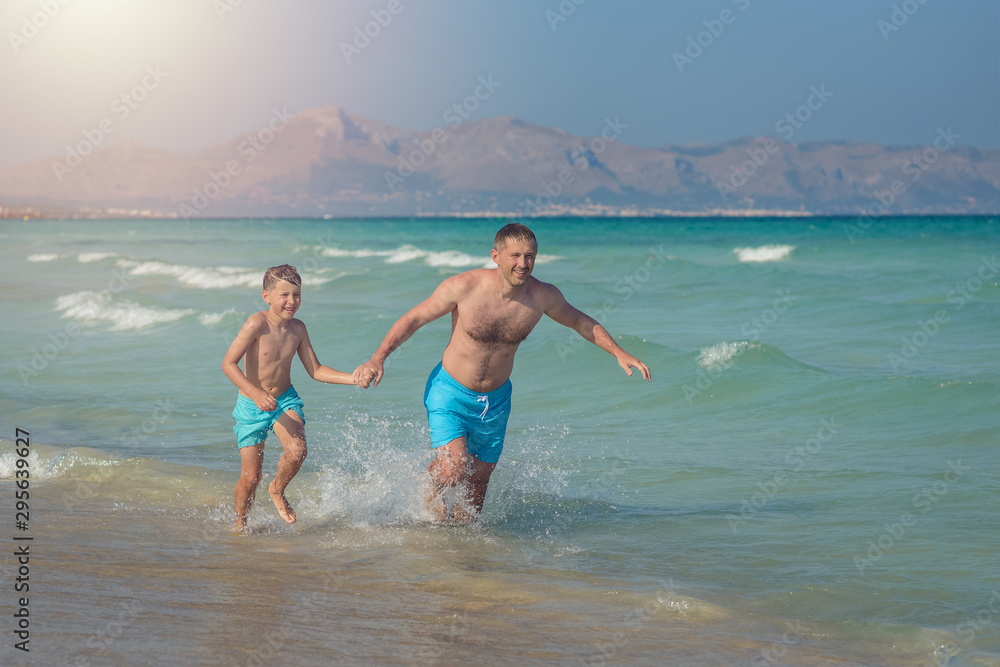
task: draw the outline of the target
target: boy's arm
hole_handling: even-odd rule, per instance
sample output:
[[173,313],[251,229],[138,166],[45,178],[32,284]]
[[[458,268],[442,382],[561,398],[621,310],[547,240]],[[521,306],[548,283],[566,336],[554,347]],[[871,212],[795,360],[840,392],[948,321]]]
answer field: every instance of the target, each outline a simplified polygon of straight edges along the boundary
[[234,340],[224,357],[222,364],[222,368],[227,377],[247,396],[251,398],[259,409],[270,412],[278,408],[276,399],[262,389],[252,384],[239,367],[239,363],[251,345],[260,336],[262,324],[261,318],[256,314],[249,317]]
[[585,339],[614,356],[624,371],[631,377],[633,367],[640,370],[644,379],[650,382],[651,376],[648,367],[638,359],[627,352],[616,343],[607,330],[594,319],[569,304],[557,287],[548,284],[547,300],[545,314],[557,322],[576,331]]
[[302,363],[310,377],[318,381],[333,384],[354,384],[353,375],[322,365],[319,361],[303,324],[302,337],[297,351]]
[[359,366],[354,372],[353,377],[354,381],[359,387],[366,388],[371,384],[377,387],[383,376],[385,359],[420,328],[426,324],[454,310],[462,292],[467,284],[467,278],[463,273],[443,281],[430,297],[410,310],[394,323],[369,361]]

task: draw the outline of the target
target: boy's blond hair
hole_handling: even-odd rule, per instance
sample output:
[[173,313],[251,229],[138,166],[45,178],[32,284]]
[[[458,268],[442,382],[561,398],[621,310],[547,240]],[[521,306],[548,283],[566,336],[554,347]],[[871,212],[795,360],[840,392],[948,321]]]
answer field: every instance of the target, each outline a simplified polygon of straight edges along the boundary
[[266,291],[273,289],[276,284],[281,281],[286,281],[296,286],[301,287],[301,278],[294,266],[287,264],[269,268],[266,272],[263,279],[263,290]]

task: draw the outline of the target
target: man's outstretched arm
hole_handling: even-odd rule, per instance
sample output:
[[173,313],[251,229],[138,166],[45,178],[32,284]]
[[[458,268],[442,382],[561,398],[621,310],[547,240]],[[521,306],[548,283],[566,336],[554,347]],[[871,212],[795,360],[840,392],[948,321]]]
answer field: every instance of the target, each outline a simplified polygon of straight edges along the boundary
[[636,368],[641,372],[644,379],[651,382],[651,375],[648,367],[637,358],[630,354],[617,344],[606,329],[593,318],[569,304],[559,290],[555,287],[550,285],[549,305],[545,311],[546,315],[557,322],[576,331],[585,339],[614,356],[622,368],[630,377],[633,373],[632,368]]
[[369,361],[362,364],[353,372],[354,384],[367,389],[370,384],[377,387],[384,374],[384,363],[387,357],[424,325],[452,311],[457,305],[455,279],[461,276],[456,276],[441,283],[430,297],[410,310],[394,323]]

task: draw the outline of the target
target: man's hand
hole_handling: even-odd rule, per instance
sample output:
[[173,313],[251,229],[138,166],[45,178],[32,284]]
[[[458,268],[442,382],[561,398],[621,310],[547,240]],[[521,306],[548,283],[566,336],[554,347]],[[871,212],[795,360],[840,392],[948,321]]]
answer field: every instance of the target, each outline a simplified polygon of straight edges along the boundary
[[355,385],[361,388],[368,388],[370,384],[374,387],[377,387],[384,373],[383,365],[372,361],[369,361],[356,368],[353,374],[353,381]]
[[626,353],[617,357],[617,361],[624,371],[631,377],[633,373],[632,368],[635,368],[640,370],[644,379],[651,382],[651,376],[649,368],[642,362],[633,356]]

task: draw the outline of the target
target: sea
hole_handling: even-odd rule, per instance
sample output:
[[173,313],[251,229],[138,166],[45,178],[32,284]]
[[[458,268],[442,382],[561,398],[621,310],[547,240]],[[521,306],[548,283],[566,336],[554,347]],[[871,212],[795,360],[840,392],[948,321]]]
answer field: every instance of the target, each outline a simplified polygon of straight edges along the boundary
[[0,402],[0,662],[4,665],[502,665],[999,666],[1000,660],[1000,225],[996,217],[883,217],[531,219],[540,247],[534,274],[604,325],[621,346],[650,366],[652,382],[626,374],[613,357],[546,317],[520,346],[512,375],[513,398],[505,448],[478,523],[434,524],[421,502],[431,450],[421,393],[451,334],[449,317],[427,324],[390,356],[381,385],[367,389],[313,382],[297,360],[291,378],[305,405],[308,458],[287,492],[300,520],[287,526],[263,491],[282,451],[273,435],[265,447],[264,478],[247,535],[230,532],[239,462],[231,414],[238,391],[221,370],[222,357],[248,315],[264,308],[260,282],[268,266],[297,265],[304,279],[300,317],[322,364],[349,372],[369,358],[393,322],[456,272],[492,266],[488,251],[504,219],[11,220],[0,225],[0,290],[3,294]]

